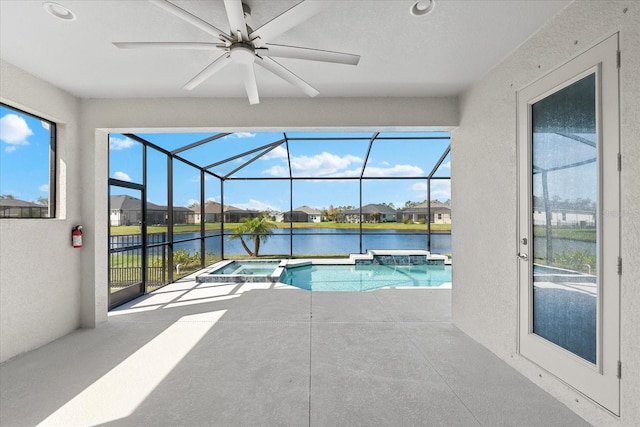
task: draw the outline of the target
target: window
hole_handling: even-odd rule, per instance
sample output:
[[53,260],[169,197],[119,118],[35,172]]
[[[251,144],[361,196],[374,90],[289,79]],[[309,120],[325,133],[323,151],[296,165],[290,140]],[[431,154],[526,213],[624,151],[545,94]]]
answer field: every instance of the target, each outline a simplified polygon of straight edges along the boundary
[[50,218],[55,216],[55,124],[46,120],[0,103],[0,218]]

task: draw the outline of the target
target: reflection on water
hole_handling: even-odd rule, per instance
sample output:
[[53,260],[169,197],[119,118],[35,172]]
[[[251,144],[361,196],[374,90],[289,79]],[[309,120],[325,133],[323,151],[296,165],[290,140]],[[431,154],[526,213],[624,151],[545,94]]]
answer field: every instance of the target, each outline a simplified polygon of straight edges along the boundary
[[[293,254],[319,255],[336,254],[334,255],[360,253],[360,242],[357,230],[327,229],[315,229],[293,230]],[[370,249],[419,249],[423,250],[427,248],[427,235],[393,230],[381,230],[374,233],[363,233],[362,249],[364,253]],[[261,246],[260,255],[286,255],[290,253],[292,244],[288,229],[275,229],[273,234]],[[199,233],[182,233],[175,236],[174,251],[184,249],[191,253],[199,252],[200,248],[200,240],[184,241],[199,237]],[[451,239],[451,234],[431,234],[431,252],[452,254]],[[222,249],[222,238],[214,232],[208,232],[205,247],[205,253],[220,254]],[[238,240],[229,240],[227,235],[224,240],[225,256],[232,255],[247,255]],[[139,244],[140,236],[115,236],[111,237],[111,248]],[[150,239],[150,243],[167,241],[158,235],[160,237]]]

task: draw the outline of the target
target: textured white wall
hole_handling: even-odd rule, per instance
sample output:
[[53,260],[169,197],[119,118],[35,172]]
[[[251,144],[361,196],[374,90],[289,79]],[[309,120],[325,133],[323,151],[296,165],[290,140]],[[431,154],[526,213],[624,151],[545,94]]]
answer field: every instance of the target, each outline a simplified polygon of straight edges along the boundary
[[640,288],[640,265],[637,261],[640,250],[640,184],[640,68],[640,3],[636,1],[575,1],[489,73],[460,99],[460,126],[452,132],[452,194],[455,219],[453,234],[456,261],[453,266],[453,317],[456,325],[558,398],[589,421],[597,425],[610,425],[617,420],[516,354],[517,322],[516,197],[516,91],[619,30],[622,55],[621,81],[621,142],[624,166],[622,175],[623,233],[622,251],[624,262],[621,310],[621,357],[623,364],[623,375],[621,383],[621,425],[636,425],[640,417]]
[[78,129],[79,101],[68,94],[4,62],[0,62],[0,99],[7,104],[51,120],[58,123],[57,155],[59,176],[57,200],[60,214],[57,219],[0,219],[0,362],[20,353],[42,345],[79,327],[80,323],[79,297],[81,292],[80,267],[82,251],[71,247],[70,240],[71,228],[80,222],[81,197],[78,184],[81,180],[80,155],[78,148]]

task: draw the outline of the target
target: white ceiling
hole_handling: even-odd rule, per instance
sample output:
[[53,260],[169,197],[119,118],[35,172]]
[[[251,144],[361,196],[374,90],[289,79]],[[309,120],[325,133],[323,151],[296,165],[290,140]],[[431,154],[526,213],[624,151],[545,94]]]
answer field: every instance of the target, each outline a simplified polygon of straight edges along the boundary
[[[331,6],[270,42],[359,54],[362,58],[357,66],[278,58],[279,62],[320,91],[320,97],[382,97],[455,96],[473,84],[570,2],[562,0],[543,1],[539,0],[436,0],[434,12],[422,17],[411,16],[409,9],[414,0],[381,0],[367,1],[344,0],[331,2]],[[77,96],[86,97],[247,97],[235,64],[230,65],[192,91],[182,90],[183,85],[219,55],[219,51],[141,50],[121,50],[111,44],[115,41],[216,41],[213,37],[160,8],[144,0],[56,0],[78,15],[75,21],[64,21],[47,14],[39,0],[0,0],[0,56],[6,61]],[[172,0],[175,4],[221,29],[228,30],[228,24],[222,0]],[[255,67],[260,97],[306,97],[298,89],[260,67]],[[295,4],[296,0],[245,0],[252,9],[252,27],[256,29]]]

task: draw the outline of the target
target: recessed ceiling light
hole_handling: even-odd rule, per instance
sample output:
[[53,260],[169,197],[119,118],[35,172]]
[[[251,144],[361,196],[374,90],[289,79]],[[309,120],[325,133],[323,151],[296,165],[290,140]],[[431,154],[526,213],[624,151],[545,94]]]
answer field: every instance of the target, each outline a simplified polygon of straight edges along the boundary
[[423,16],[429,13],[434,9],[435,5],[435,0],[418,0],[412,5],[410,9],[410,13],[415,16]]
[[60,19],[68,21],[72,21],[76,19],[76,15],[72,11],[65,7],[59,4],[52,2],[44,2],[43,7],[48,13]]

